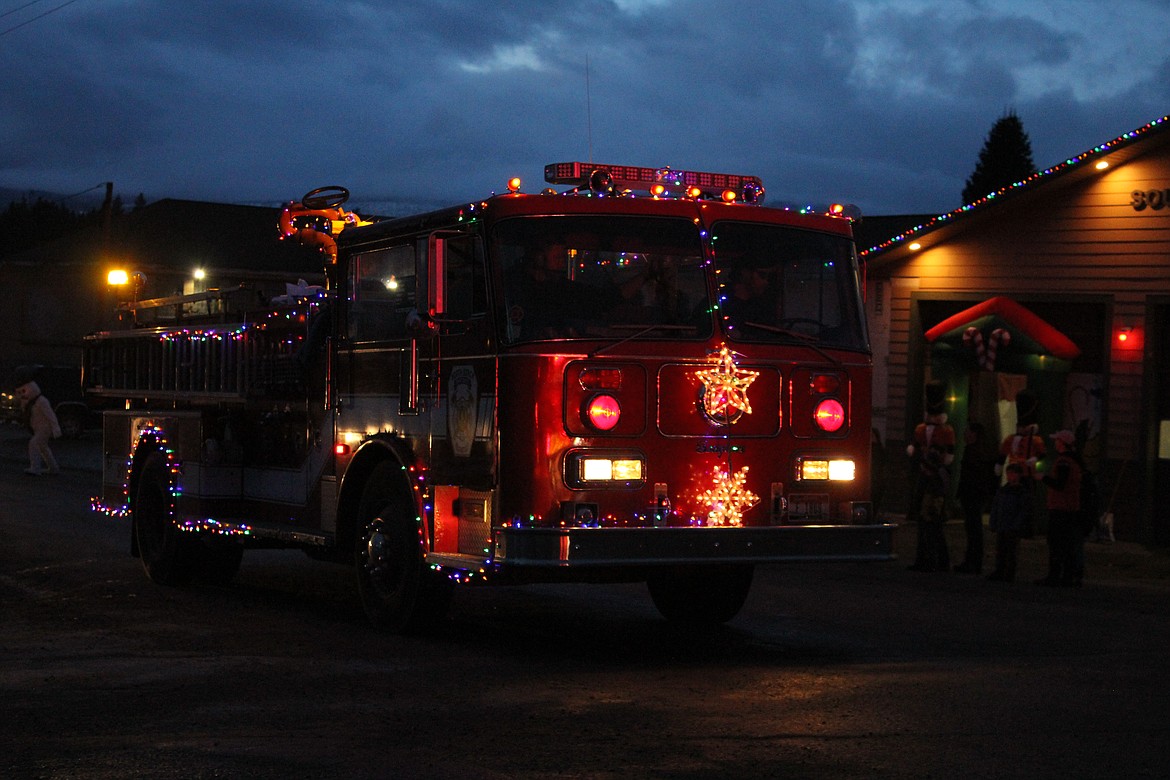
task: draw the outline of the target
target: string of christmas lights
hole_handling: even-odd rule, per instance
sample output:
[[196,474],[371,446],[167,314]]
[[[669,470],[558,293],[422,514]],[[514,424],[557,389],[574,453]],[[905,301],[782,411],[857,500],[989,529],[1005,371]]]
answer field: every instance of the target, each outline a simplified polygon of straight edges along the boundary
[[1065,172],[1094,158],[1137,140],[1153,129],[1170,120],[1170,114],[1152,121],[1143,126],[1066,160],[1062,163],[1044,170],[1036,172],[1024,179],[1008,185],[972,203],[964,205],[950,212],[940,215],[870,248],[858,252],[859,259],[885,250],[910,238],[988,204],[1008,194],[1012,194],[1045,178]]

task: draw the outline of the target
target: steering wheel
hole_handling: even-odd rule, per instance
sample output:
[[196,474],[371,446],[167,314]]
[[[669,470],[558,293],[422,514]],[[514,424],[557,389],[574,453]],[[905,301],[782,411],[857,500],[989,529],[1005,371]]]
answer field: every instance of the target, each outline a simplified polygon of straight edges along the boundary
[[338,208],[350,198],[350,190],[341,186],[333,185],[316,188],[305,194],[301,199],[301,203],[306,209],[319,210]]

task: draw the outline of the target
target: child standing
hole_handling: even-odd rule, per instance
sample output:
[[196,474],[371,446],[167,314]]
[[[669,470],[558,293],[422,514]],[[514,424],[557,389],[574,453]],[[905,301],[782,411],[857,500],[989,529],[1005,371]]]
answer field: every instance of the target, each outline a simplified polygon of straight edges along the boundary
[[1022,530],[1030,524],[1032,508],[1032,490],[1023,480],[1025,468],[1022,463],[1009,463],[1006,469],[1006,482],[996,491],[992,503],[989,528],[996,533],[996,553],[995,570],[986,578],[995,581],[1013,582],[1016,574],[1019,542]]

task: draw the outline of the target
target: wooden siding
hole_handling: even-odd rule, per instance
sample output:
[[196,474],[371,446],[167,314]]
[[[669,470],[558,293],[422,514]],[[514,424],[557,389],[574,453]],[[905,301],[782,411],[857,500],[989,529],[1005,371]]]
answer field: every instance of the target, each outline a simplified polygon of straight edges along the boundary
[[[917,393],[923,357],[910,352],[923,349],[921,332],[914,333],[914,293],[979,300],[1003,294],[1025,303],[1044,299],[1106,301],[1111,305],[1113,333],[1123,326],[1134,328],[1137,338],[1135,347],[1121,348],[1112,337],[1106,381],[1106,457],[1125,461],[1141,451],[1144,317],[1149,296],[1170,294],[1170,134],[1160,133],[1139,158],[1069,185],[1057,179],[986,210],[960,218],[946,229],[922,236],[923,250],[913,254],[903,246],[888,251],[869,272],[869,280],[891,280],[892,298],[889,304],[889,355],[874,355],[887,363],[888,379],[884,437],[902,442],[912,423],[906,410],[920,408]],[[1131,199],[1134,191],[1163,193],[1164,207],[1135,210]]]

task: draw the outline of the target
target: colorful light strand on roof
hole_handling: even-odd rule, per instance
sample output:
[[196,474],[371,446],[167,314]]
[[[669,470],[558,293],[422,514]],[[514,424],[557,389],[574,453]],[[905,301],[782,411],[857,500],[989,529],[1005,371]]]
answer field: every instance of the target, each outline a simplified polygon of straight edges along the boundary
[[935,217],[926,222],[909,229],[874,246],[858,252],[859,259],[885,250],[908,239],[960,217],[971,211],[989,204],[997,199],[1031,185],[1043,178],[1065,172],[1094,158],[1137,140],[1153,129],[1169,121],[1170,114],[1152,121],[1141,127],[1123,134],[1114,139],[1066,160],[1058,165],[1034,173],[1029,177],[1006,186],[978,200],[954,210]]

